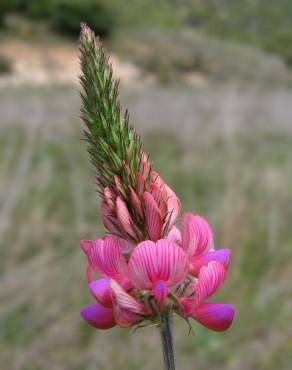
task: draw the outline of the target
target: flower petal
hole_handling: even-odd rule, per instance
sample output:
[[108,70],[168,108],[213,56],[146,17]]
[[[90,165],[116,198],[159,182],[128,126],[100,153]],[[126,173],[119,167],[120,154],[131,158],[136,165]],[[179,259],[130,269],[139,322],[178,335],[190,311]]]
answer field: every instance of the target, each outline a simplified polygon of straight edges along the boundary
[[145,205],[145,211],[147,224],[147,228],[149,236],[151,240],[156,241],[160,238],[163,226],[163,222],[161,216],[160,211],[152,195],[148,192],[144,192],[143,197]]
[[195,216],[189,213],[185,213],[183,217],[182,225],[181,229],[182,239],[182,246],[185,251],[191,256],[195,255],[199,255],[206,251],[214,249],[214,245],[212,231],[207,221],[202,217],[197,215]]
[[216,261],[211,261],[213,262],[209,262],[207,266],[203,266],[200,271],[196,288],[195,293],[195,305],[196,307],[216,292],[225,280],[227,272],[226,268],[220,263]]
[[194,319],[209,329],[219,332],[227,330],[230,326],[232,322],[234,317],[235,311],[234,307],[232,305],[226,304],[207,302],[208,303],[203,303],[196,308],[192,316]]
[[143,316],[151,314],[151,310],[146,306],[140,303],[134,298],[124,291],[122,287],[118,283],[111,279],[110,284],[111,290],[111,294],[114,310],[115,319],[119,326],[124,327],[129,327],[141,320],[141,316]]
[[99,239],[93,242],[93,246],[90,251],[88,258],[89,263],[93,270],[97,272],[111,277],[115,277],[118,275],[127,275],[127,267],[125,259],[121,252],[119,244],[115,236],[110,236],[103,239]]
[[111,308],[107,308],[99,304],[93,304],[91,305],[86,307],[82,309],[80,313],[84,320],[86,320],[89,324],[98,329],[109,329],[115,326],[116,326],[116,324],[113,311]]
[[209,262],[213,261],[217,261],[223,264],[227,270],[229,264],[231,255],[231,251],[228,249],[219,249],[219,250],[207,252],[202,254],[199,256],[195,256],[191,258],[190,269],[191,274],[195,275],[193,276],[198,276],[200,270],[203,266],[207,266]]
[[152,287],[157,275],[157,265],[156,246],[154,242],[150,241],[144,241],[137,245],[130,257],[128,265],[130,278],[133,283],[133,285],[139,289],[146,289],[150,290]]
[[120,198],[122,197],[118,197],[116,201],[116,211],[119,224],[121,228],[124,232],[130,236],[135,239],[136,237],[135,233],[133,229],[133,221],[129,212],[126,203]]
[[134,285],[139,289],[152,289],[155,284],[160,280],[164,282],[168,286],[174,286],[183,280],[186,274],[188,266],[187,256],[181,248],[175,244],[162,239],[156,242],[156,244],[150,241],[146,241],[139,244],[134,250],[130,258],[128,266],[129,266],[129,274]]
[[101,203],[101,214],[103,223],[106,229],[110,231],[112,233],[118,235],[120,235],[120,231],[119,230],[114,212],[112,211],[105,200],[104,199]]
[[102,278],[94,281],[89,284],[89,288],[94,297],[96,298],[99,303],[106,307],[112,307],[112,302],[110,288],[110,278],[106,277]]

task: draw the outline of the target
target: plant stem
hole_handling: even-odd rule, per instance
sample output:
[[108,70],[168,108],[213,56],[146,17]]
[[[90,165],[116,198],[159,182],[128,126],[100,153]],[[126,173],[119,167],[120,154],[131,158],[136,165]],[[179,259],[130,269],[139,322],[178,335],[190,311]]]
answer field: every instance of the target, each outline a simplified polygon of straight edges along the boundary
[[176,360],[174,344],[173,331],[173,324],[171,315],[168,313],[162,316],[161,338],[162,344],[163,355],[164,363],[164,370],[176,370]]

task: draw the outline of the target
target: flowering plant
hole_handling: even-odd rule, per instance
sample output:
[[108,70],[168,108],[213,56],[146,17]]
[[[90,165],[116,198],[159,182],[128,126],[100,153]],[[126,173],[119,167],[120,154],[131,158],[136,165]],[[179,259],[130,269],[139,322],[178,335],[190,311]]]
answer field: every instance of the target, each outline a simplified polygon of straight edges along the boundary
[[97,240],[81,240],[81,246],[88,260],[87,275],[89,289],[96,301],[91,305],[82,309],[81,314],[86,321],[97,329],[108,329],[117,325],[123,328],[153,324],[160,327],[164,354],[165,369],[175,369],[175,360],[171,327],[171,318],[174,313],[188,321],[190,317],[213,331],[224,331],[230,326],[234,315],[234,309],[230,304],[216,303],[207,301],[220,287],[225,280],[230,259],[230,251],[226,249],[215,249],[212,231],[208,223],[203,217],[187,213],[183,215],[180,230],[174,225],[181,209],[180,200],[158,173],[154,171],[148,155],[142,151],[139,137],[129,125],[129,113],[122,114],[118,100],[118,82],[113,81],[111,65],[103,47],[94,34],[86,25],[82,25],[80,43],[82,75],[80,79],[83,89],[82,94],[82,118],[87,128],[85,136],[91,161],[97,172],[96,178],[100,194],[102,198],[101,211],[103,222],[109,234]]

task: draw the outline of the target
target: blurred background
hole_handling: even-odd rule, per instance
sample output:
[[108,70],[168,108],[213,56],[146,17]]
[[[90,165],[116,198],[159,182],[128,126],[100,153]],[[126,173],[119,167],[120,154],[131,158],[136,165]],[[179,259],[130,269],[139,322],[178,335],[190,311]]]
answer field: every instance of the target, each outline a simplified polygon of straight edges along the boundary
[[182,200],[183,210],[207,216],[213,226],[217,247],[232,248],[233,258],[228,280],[217,296],[218,300],[234,304],[238,314],[228,333],[215,334],[194,323],[194,334],[188,335],[188,327],[179,319],[175,323],[179,369],[254,370],[291,369],[292,353],[292,248],[292,121],[292,2],[285,0],[132,0],[1,0],[0,7],[0,368],[12,370],[150,370],[162,368],[159,336],[154,327],[135,332],[117,329],[104,332],[94,330],[81,320],[79,313],[81,306],[93,302],[85,281],[85,259],[79,248],[79,240],[101,237],[104,232],[99,215],[99,201],[82,138],[82,126],[79,116],[78,73],[78,35],[80,22],[85,21],[99,33],[112,57],[115,75],[121,79],[121,104],[130,110],[132,123],[143,139],[145,149],[149,151],[157,169]]

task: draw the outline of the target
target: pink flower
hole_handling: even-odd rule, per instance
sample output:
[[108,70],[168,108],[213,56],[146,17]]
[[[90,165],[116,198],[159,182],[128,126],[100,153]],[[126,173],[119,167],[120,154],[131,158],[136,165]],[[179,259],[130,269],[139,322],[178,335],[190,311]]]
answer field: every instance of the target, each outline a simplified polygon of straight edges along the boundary
[[226,269],[222,264],[216,261],[208,262],[208,265],[201,268],[197,282],[194,288],[193,292],[188,292],[188,296],[181,299],[181,301],[185,315],[194,319],[211,330],[218,331],[223,331],[229,328],[233,320],[234,314],[234,310],[233,306],[226,304],[207,302],[204,301],[215,293],[223,283],[226,277]]
[[[173,225],[165,239],[160,239],[156,241],[146,240],[136,245],[132,242],[115,236],[110,236],[93,241],[82,241],[81,246],[87,257],[88,263],[87,273],[90,292],[98,302],[81,310],[82,317],[96,328],[105,329],[118,325],[122,327],[129,327],[144,321],[155,322],[164,310],[170,310],[185,318],[189,317],[194,319],[211,330],[220,331],[226,330],[233,320],[234,310],[231,305],[205,301],[216,292],[225,280],[230,258],[230,250],[224,249],[215,251],[212,231],[206,220],[199,216],[184,214],[182,223],[181,232]],[[153,207],[163,208],[157,195],[154,206],[154,198],[150,193],[144,192],[143,196],[147,198]],[[154,221],[155,216],[151,214],[152,210],[149,214],[150,219]],[[95,279],[94,274],[100,275],[100,279]]]

